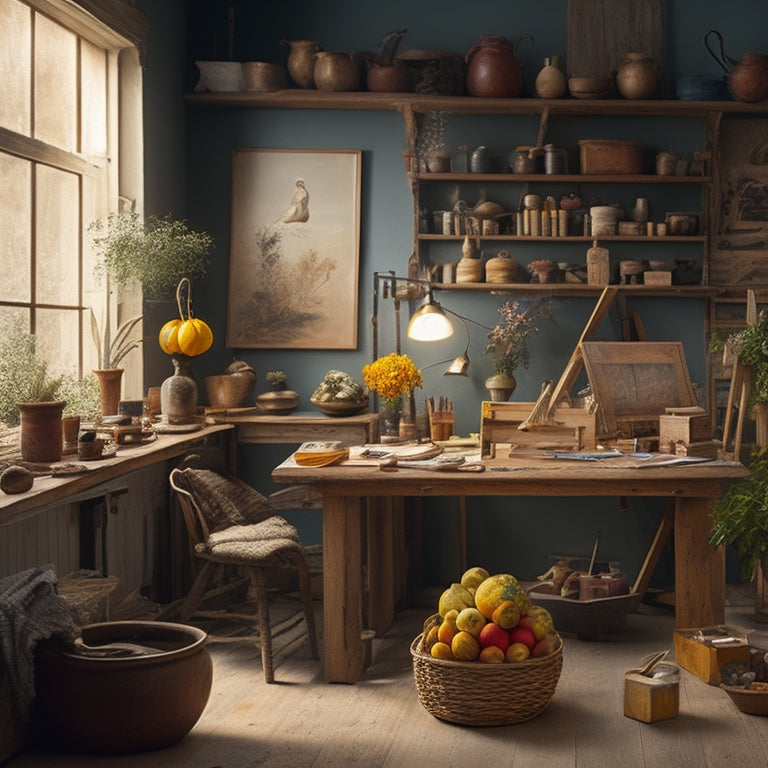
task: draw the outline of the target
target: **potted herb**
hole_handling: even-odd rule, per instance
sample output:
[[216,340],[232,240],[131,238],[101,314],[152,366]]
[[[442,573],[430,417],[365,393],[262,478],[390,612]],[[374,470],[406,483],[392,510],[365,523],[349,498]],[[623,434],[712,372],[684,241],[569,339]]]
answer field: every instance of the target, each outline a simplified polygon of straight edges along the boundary
[[286,415],[298,407],[300,400],[299,396],[295,391],[287,389],[287,376],[283,370],[277,370],[266,373],[266,380],[272,390],[258,395],[256,399],[258,407],[262,410],[277,415]]
[[503,320],[488,333],[488,341],[485,352],[493,354],[494,375],[485,380],[485,385],[489,390],[492,401],[507,401],[516,387],[514,372],[519,367],[528,368],[530,356],[528,345],[529,336],[538,330],[531,308],[520,313],[519,308],[519,301],[506,301],[498,311]]

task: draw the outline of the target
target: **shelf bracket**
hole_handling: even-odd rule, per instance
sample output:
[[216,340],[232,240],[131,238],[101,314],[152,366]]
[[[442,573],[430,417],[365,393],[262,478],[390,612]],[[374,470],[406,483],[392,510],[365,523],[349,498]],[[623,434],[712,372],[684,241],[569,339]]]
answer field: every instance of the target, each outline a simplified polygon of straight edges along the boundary
[[548,129],[548,125],[550,110],[548,106],[545,106],[541,113],[536,145],[538,147],[543,147],[545,139]]

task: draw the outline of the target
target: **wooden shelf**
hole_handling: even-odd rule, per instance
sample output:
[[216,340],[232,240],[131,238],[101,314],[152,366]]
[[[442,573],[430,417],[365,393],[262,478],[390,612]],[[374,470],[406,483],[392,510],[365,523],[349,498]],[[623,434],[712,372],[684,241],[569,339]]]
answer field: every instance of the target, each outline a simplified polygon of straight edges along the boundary
[[682,176],[663,176],[651,174],[521,174],[504,172],[494,173],[431,173],[427,172],[414,174],[414,179],[421,182],[440,182],[453,181],[457,182],[550,183],[556,183],[581,184],[590,183],[608,184],[612,183],[629,184],[707,184],[712,180],[709,176],[694,176],[690,175]]
[[[507,241],[558,244],[569,242],[590,243],[595,241],[606,242],[641,242],[676,245],[687,243],[705,243],[707,239],[706,235],[684,236],[673,235],[657,236],[602,235],[596,236],[573,235],[563,236],[542,236],[470,234],[471,239],[476,237],[482,241]],[[416,238],[420,241],[463,241],[467,235],[418,234]]]
[[[432,287],[436,290],[474,292],[480,293],[547,294],[562,296],[600,296],[605,286],[572,283],[551,283],[547,284],[529,283],[445,283],[433,282]],[[694,298],[718,296],[724,293],[724,289],[698,285],[649,286],[641,285],[629,285],[623,286],[615,285],[619,292],[635,296],[658,297],[687,297]]]
[[437,111],[471,114],[539,115],[546,111],[550,114],[579,115],[600,115],[666,117],[704,117],[712,113],[762,114],[768,113],[768,102],[753,104],[731,101],[692,101],[671,99],[659,100],[628,100],[624,99],[584,100],[569,98],[551,100],[524,98],[491,98],[400,93],[344,92],[329,92],[312,89],[289,89],[270,93],[246,92],[190,93],[184,99],[189,106],[291,109],[365,110],[426,112]]

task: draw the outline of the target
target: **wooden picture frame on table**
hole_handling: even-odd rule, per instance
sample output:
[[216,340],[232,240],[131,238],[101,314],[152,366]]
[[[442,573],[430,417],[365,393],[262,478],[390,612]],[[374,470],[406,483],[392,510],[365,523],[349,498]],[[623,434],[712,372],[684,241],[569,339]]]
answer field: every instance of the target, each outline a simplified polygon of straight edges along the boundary
[[598,405],[604,434],[632,438],[657,433],[659,417],[667,407],[685,407],[698,405],[681,342],[582,342],[582,351],[584,363],[594,398]]
[[298,349],[356,349],[358,344],[358,289],[360,229],[361,150],[234,149],[233,153],[230,263],[226,345],[231,348]]

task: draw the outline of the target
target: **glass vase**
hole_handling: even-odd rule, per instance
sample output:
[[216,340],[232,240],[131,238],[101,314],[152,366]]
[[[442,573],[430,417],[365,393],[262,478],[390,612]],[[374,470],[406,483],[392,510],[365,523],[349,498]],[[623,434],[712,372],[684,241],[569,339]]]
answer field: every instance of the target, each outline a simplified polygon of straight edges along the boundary
[[382,406],[379,410],[381,443],[394,443],[400,441],[400,429],[401,411],[399,407],[395,408],[391,408]]

